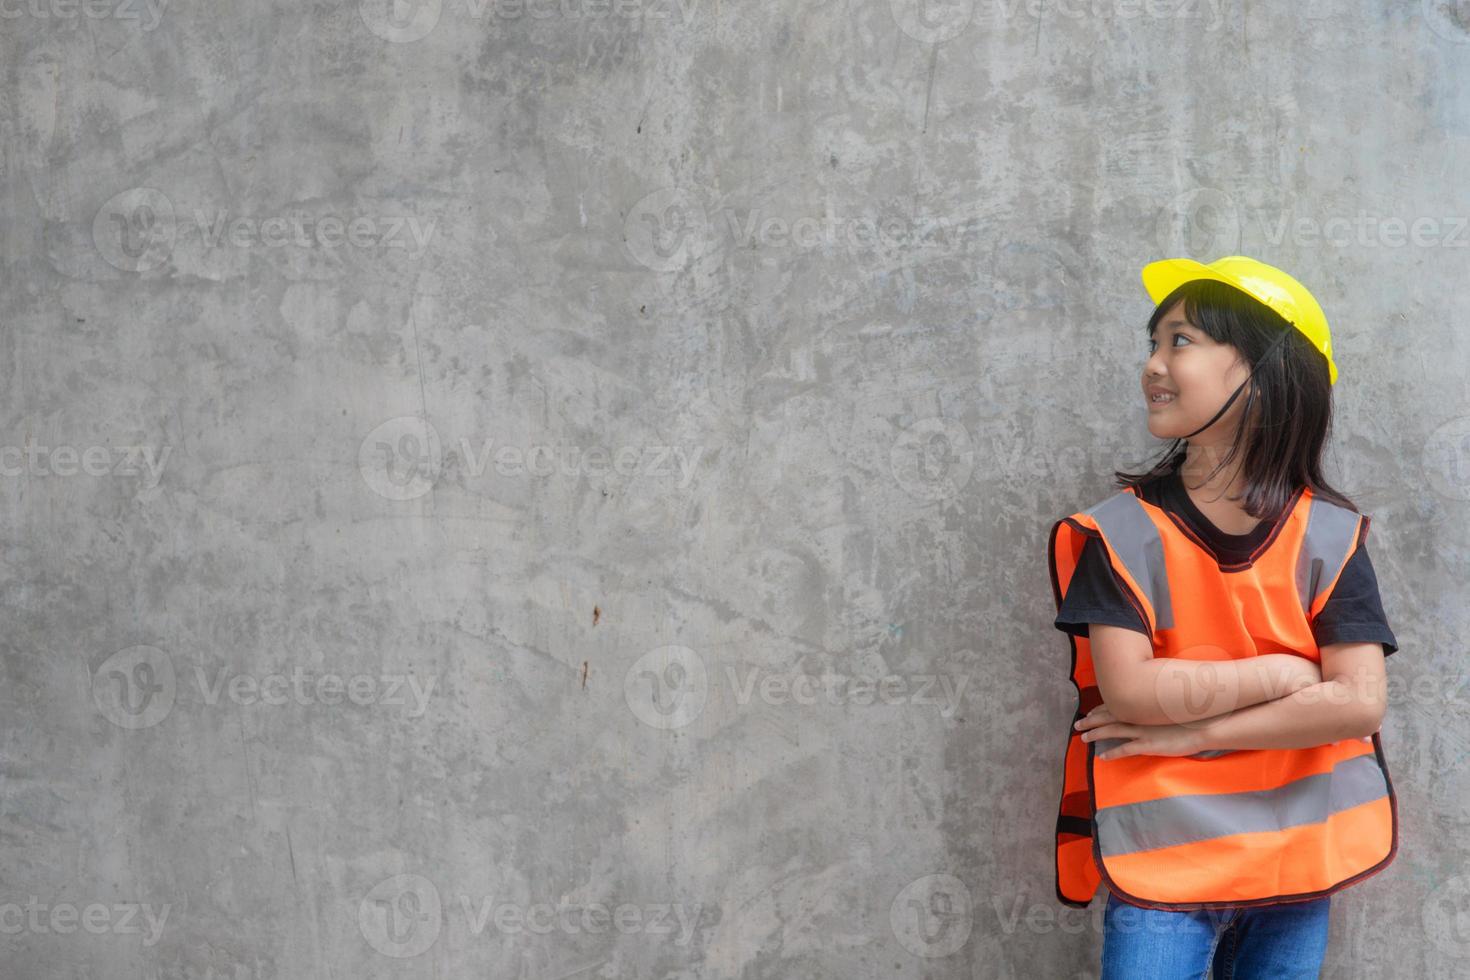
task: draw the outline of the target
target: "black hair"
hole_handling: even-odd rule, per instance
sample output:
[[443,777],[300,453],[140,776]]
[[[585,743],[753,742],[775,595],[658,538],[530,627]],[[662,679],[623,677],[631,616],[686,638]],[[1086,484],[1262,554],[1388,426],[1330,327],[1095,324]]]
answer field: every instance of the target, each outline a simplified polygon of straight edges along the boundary
[[[1210,473],[1209,478],[1243,452],[1244,511],[1257,519],[1275,519],[1303,485],[1317,496],[1356,511],[1350,499],[1327,483],[1322,474],[1322,453],[1330,433],[1333,405],[1328,360],[1302,333],[1264,303],[1224,282],[1196,279],[1178,287],[1160,302],[1147,323],[1148,337],[1153,337],[1162,315],[1181,299],[1186,320],[1218,342],[1236,347],[1252,370],[1251,382],[1239,397],[1245,400],[1229,451]],[[1126,489],[1177,471],[1187,457],[1187,440],[1176,438],[1163,452],[1163,458],[1143,474],[1115,471],[1116,486]]]

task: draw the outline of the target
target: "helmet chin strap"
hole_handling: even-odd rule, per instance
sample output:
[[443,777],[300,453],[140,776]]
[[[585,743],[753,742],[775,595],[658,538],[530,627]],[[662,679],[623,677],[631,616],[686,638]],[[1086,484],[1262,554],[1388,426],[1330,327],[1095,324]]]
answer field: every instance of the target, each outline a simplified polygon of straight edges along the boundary
[[1242,382],[1209,421],[1192,432],[1187,435],[1178,438],[1185,440],[1190,438],[1213,425],[1229,408],[1244,389],[1245,385],[1249,381],[1249,377],[1246,382]]

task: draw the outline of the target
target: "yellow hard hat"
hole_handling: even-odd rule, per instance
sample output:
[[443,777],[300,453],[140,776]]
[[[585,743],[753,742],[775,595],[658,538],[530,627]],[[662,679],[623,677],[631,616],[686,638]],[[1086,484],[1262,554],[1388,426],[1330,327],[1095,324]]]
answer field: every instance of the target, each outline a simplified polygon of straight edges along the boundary
[[1281,270],[1246,256],[1235,255],[1221,258],[1207,265],[1185,257],[1161,260],[1144,265],[1141,278],[1151,299],[1158,304],[1183,283],[1202,279],[1220,281],[1241,290],[1269,307],[1306,336],[1328,360],[1330,383],[1335,384],[1338,374],[1332,355],[1329,326],[1323,310],[1309,291],[1297,280]]

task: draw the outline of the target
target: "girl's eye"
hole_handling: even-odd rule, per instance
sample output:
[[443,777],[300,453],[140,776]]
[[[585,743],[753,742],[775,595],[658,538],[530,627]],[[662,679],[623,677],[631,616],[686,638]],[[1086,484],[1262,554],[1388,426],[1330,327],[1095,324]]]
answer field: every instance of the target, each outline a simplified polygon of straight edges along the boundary
[[[1175,340],[1182,339],[1192,344],[1192,340],[1182,333],[1176,333],[1172,336]],[[1150,339],[1147,344],[1149,354],[1152,354],[1156,348],[1156,341]]]

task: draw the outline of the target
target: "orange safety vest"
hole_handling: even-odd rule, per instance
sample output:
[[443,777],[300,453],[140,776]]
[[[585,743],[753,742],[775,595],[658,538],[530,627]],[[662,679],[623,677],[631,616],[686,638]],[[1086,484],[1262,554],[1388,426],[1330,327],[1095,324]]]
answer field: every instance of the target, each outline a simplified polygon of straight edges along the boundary
[[[1099,761],[1095,756],[1126,739],[1083,740],[1072,724],[1101,702],[1087,637],[1072,636],[1071,679],[1078,693],[1078,709],[1069,721],[1055,846],[1057,898],[1069,907],[1087,907],[1101,882],[1125,901],[1148,908],[1183,910],[1253,906],[1321,898],[1386,868],[1397,852],[1398,814],[1379,733],[1304,749],[1215,750],[1184,757],[1139,755]],[[1121,490],[1095,506],[1056,522],[1047,548],[1054,595],[1059,609],[1085,542],[1095,537],[1104,544],[1112,569],[1147,624],[1154,656],[1223,661],[1286,651],[1321,663],[1311,627],[1370,522],[1369,517],[1319,498],[1303,485],[1249,561],[1223,567],[1180,518],[1144,500],[1135,487]]]

